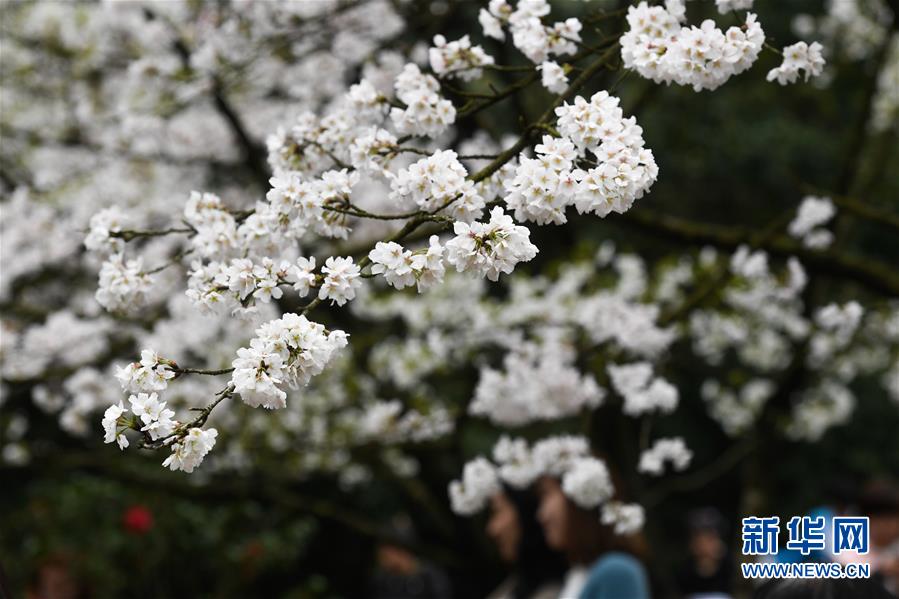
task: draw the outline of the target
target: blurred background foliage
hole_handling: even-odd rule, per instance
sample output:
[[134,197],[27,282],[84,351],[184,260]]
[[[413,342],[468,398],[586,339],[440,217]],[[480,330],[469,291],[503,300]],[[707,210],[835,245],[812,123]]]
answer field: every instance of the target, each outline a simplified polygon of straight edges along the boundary
[[[458,597],[482,596],[502,579],[503,567],[483,533],[484,518],[461,519],[450,516],[445,488],[467,458],[489,450],[499,433],[483,421],[461,419],[451,439],[407,449],[421,462],[420,475],[411,482],[378,475],[364,490],[346,494],[328,479],[295,482],[274,463],[261,463],[247,478],[204,481],[202,471],[190,477],[160,469],[158,455],[121,454],[100,445],[100,433],[84,441],[71,438],[32,405],[22,404],[31,425],[27,438],[40,456],[25,467],[0,466],[0,558],[11,588],[19,592],[55,563],[68,564],[80,584],[96,597],[327,597],[364,595],[378,543],[396,514],[407,514],[414,523],[416,550],[448,571]],[[899,162],[896,127],[872,136],[866,129],[877,57],[858,62],[831,53],[828,81],[783,87],[763,81],[766,72],[781,60],[767,51],[753,68],[712,93],[655,85],[635,75],[609,71],[591,81],[580,95],[613,87],[627,114],[636,116],[661,169],[658,182],[634,210],[754,231],[796,206],[807,193],[846,195],[895,213],[899,208]],[[648,506],[652,575],[663,595],[685,548],[684,514],[693,507],[715,505],[732,524],[739,521],[748,494],[773,514],[795,515],[871,478],[899,474],[899,408],[863,380],[852,424],[836,427],[813,445],[789,441],[761,430],[739,447],[707,415],[698,387],[707,374],[676,344],[670,360],[682,401],[677,412],[662,421],[654,435],[684,435],[700,466],[732,451],[734,458],[718,476],[686,476]],[[704,246],[647,228],[628,216],[604,219],[585,218],[533,231],[541,255],[519,269],[523,273],[553,272],[573,258],[591,256],[605,239],[652,262]],[[440,1],[399,4],[411,23],[403,43],[410,45],[440,33],[452,40],[466,33],[481,41],[476,15],[481,3]],[[593,414],[591,437],[624,474],[634,471],[638,425],[609,403]],[[840,250],[899,266],[899,244],[889,228],[846,216],[841,223]],[[540,113],[550,96],[533,87],[477,116],[477,125],[499,138],[514,133]],[[771,44],[780,47],[796,40],[790,24],[797,13],[822,14],[823,2],[758,0],[755,7]],[[389,335],[402,335],[402,323],[355,323],[348,311],[332,311],[327,317],[353,331],[353,343],[363,361],[367,347]],[[475,365],[463,370],[436,374],[433,387],[452,405],[465,406],[478,379]],[[811,301],[844,301],[870,292],[827,272],[815,278]],[[502,64],[523,64],[521,55],[489,39],[483,45]],[[689,2],[690,21],[719,17],[712,2]],[[554,3],[554,16],[582,15],[593,3]],[[617,20],[604,26],[606,35],[622,30]],[[499,87],[508,73],[491,73]],[[629,480],[632,494],[641,495],[636,481]],[[565,430],[565,422],[540,427]],[[462,125],[460,138],[472,133]]]

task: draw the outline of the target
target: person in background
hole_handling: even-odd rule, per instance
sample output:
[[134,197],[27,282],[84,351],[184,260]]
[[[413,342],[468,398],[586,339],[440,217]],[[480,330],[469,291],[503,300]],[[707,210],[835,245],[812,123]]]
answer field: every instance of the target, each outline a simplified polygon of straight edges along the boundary
[[691,512],[688,516],[689,554],[687,562],[677,575],[678,588],[686,599],[726,599],[730,597],[732,589],[731,578],[732,559],[724,539],[726,532],[723,516],[714,508],[701,508]]
[[645,569],[636,556],[643,553],[644,544],[639,534],[626,537],[617,535],[608,527],[601,525],[597,510],[585,510],[579,507],[563,493],[558,479],[545,475],[536,483],[540,501],[538,518],[543,528],[548,546],[566,554],[569,567],[562,590],[559,595],[560,599],[646,599],[650,597],[648,577]]
[[449,599],[451,595],[450,585],[445,573],[433,565],[419,558],[406,547],[417,540],[410,520],[402,515],[393,518],[385,531],[385,538],[396,540],[382,541],[376,547],[377,569],[371,580],[369,598],[374,599]]
[[26,599],[79,599],[89,596],[88,591],[80,581],[75,573],[71,556],[60,554],[43,559],[39,564],[25,595]]
[[537,520],[537,497],[531,492],[507,488],[492,497],[486,531],[495,544],[502,560],[511,566],[511,573],[499,587],[489,595],[487,599],[554,599],[558,596],[566,567],[565,561],[561,554],[553,551],[548,547],[542,530]]
[[882,480],[875,480],[866,485],[859,499],[859,507],[862,513],[869,517],[870,535],[870,553],[862,558],[871,564],[872,578],[881,582],[887,590],[894,594],[899,594],[899,489],[892,481]]

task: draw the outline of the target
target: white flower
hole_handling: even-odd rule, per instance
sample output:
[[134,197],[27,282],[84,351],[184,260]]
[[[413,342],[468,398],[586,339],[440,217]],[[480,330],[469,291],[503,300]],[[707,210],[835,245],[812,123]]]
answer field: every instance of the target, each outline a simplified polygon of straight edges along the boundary
[[753,379],[748,382],[736,393],[728,389],[723,388],[717,381],[708,380],[703,383],[700,390],[702,397],[708,405],[710,416],[720,423],[726,434],[733,436],[739,435],[750,427],[755,421],[765,404],[777,388],[771,381],[764,379]]
[[576,353],[560,341],[546,341],[540,344],[527,343],[506,355],[503,361],[504,371],[482,367],[474,398],[468,407],[471,414],[487,416],[492,422],[506,426],[518,426],[538,420],[554,420],[578,413],[585,408],[596,408],[601,402],[605,393],[591,376],[582,375],[574,366]]
[[632,416],[636,416],[656,410],[665,413],[670,413],[676,408],[678,401],[678,392],[676,388],[662,378],[654,378],[651,364],[647,362],[640,362],[619,366],[612,364],[607,367],[613,386],[624,398],[623,413]]
[[305,297],[316,284],[316,276],[314,273],[316,266],[315,256],[301,257],[296,260],[296,264],[291,266],[288,270],[286,280],[293,284],[293,288],[298,292],[301,297]]
[[360,118],[381,118],[386,111],[388,106],[386,99],[377,90],[369,80],[362,79],[359,83],[352,85],[347,92],[346,96],[355,111]]
[[125,391],[134,392],[156,392],[166,390],[169,381],[175,377],[175,373],[169,364],[163,363],[157,354],[152,349],[144,349],[141,354],[141,359],[139,363],[131,363],[123,367],[118,368],[115,375]]
[[149,290],[151,283],[150,276],[142,272],[142,262],[140,258],[126,262],[123,254],[115,254],[103,263],[100,271],[98,288],[95,295],[98,302],[106,309],[113,312],[118,311],[131,311],[143,304],[146,294]]
[[541,82],[544,88],[556,94],[561,94],[567,87],[568,83],[568,79],[563,68],[557,63],[550,61],[546,61],[537,67],[541,72]]
[[232,383],[244,402],[254,407],[263,406],[267,408],[274,409],[285,407],[287,394],[277,386],[283,383],[284,367],[283,359],[280,353],[273,351],[262,339],[254,338],[249,348],[241,348],[237,350],[237,358],[232,363],[234,370],[232,377]]
[[88,250],[95,251],[121,252],[124,246],[124,242],[121,238],[111,237],[111,233],[118,233],[127,227],[127,219],[118,206],[113,206],[100,211],[90,218],[90,230],[84,241],[84,245]]
[[686,446],[682,438],[663,438],[657,440],[652,447],[646,450],[641,454],[637,471],[654,475],[661,475],[664,470],[665,462],[670,462],[675,470],[682,471],[687,467],[692,459],[693,454]]
[[783,49],[783,61],[780,66],[769,71],[767,75],[767,81],[777,80],[779,84],[784,85],[796,82],[801,71],[804,72],[804,81],[808,81],[810,77],[818,76],[822,73],[825,63],[822,52],[823,48],[820,43],[814,42],[810,45],[800,41]]
[[414,252],[412,258],[412,268],[416,278],[417,288],[419,292],[429,289],[443,282],[445,272],[444,259],[445,248],[440,243],[439,239],[436,235],[432,235],[429,239],[429,244],[426,250]]
[[327,259],[321,270],[325,277],[319,291],[318,297],[322,300],[329,299],[338,305],[342,305],[355,298],[356,290],[361,286],[360,269],[358,265],[354,264],[352,257],[332,257]]
[[728,12],[742,10],[751,10],[754,0],[715,0],[719,13],[724,14]]
[[314,376],[322,372],[338,349],[347,346],[346,333],[337,330],[326,333],[323,325],[308,320],[304,316],[288,313],[257,328],[255,338],[251,340],[249,348],[240,348],[237,352],[237,357],[232,363],[234,370],[231,381],[244,402],[253,407],[263,406],[270,409],[286,407],[286,393],[281,387],[287,385],[294,388],[305,384]]
[[237,224],[235,218],[226,210],[219,197],[210,193],[203,193],[192,191],[185,207],[184,214],[185,221],[197,232],[191,239],[192,246],[198,250],[201,256],[223,258],[230,256],[238,246],[237,233]]
[[158,419],[160,412],[164,406],[164,402],[159,402],[157,393],[139,393],[136,395],[130,395],[128,399],[131,406],[131,411],[137,416],[146,424],[154,420]]
[[556,436],[542,439],[533,445],[532,450],[533,459],[539,471],[543,474],[560,477],[567,471],[576,458],[585,457],[589,454],[589,445],[585,437],[575,436]]
[[198,428],[191,428],[181,441],[173,444],[171,455],[165,459],[162,465],[173,471],[181,470],[190,474],[200,464],[215,444],[218,431],[213,428],[205,430]]
[[645,522],[645,512],[642,506],[638,504],[627,504],[616,501],[610,501],[605,504],[602,509],[601,521],[604,525],[613,526],[613,531],[619,535],[629,535],[638,532],[643,526]]
[[498,466],[498,472],[501,479],[506,483],[518,489],[523,489],[531,485],[541,473],[536,462],[533,458],[525,440],[520,438],[513,439],[503,435],[493,448],[493,457]]
[[402,289],[415,283],[415,278],[412,268],[412,252],[404,249],[401,245],[394,242],[378,242],[373,250],[369,251],[369,259],[374,263],[370,271],[374,274],[383,274],[388,283],[398,289]]
[[166,436],[175,430],[177,423],[171,419],[175,412],[166,408],[166,402],[160,402],[156,393],[139,393],[135,395],[131,395],[128,400],[131,406],[132,412],[139,417],[144,425],[140,431],[148,432],[153,440]]
[[417,65],[411,63],[406,65],[396,80],[395,84],[397,97],[406,105],[405,109],[396,107],[391,109],[390,116],[399,133],[433,137],[440,134],[455,121],[456,113],[453,104],[438,94],[439,85],[435,77],[421,73]]
[[121,450],[128,447],[128,441],[124,434],[120,433],[118,429],[118,422],[120,417],[127,411],[120,400],[119,403],[110,406],[105,410],[102,421],[102,425],[105,433],[104,442],[107,443],[117,442]]
[[489,498],[500,490],[500,486],[496,471],[493,465],[482,456],[469,462],[464,467],[462,481],[454,480],[449,484],[449,493],[452,510],[459,515],[471,515],[483,509],[486,505]]
[[429,288],[442,281],[444,273],[443,256],[443,247],[439,244],[439,239],[436,235],[430,237],[428,248],[414,252],[405,249],[400,245],[394,242],[378,242],[373,250],[368,255],[373,264],[371,271],[375,274],[383,274],[387,283],[398,289],[402,289],[408,286],[417,285],[419,291]]
[[377,127],[372,127],[356,136],[349,148],[350,162],[354,167],[363,171],[374,172],[382,172],[386,175],[390,171],[386,170],[393,158],[398,144],[396,136],[384,129]]
[[[490,2],[491,10],[482,8],[479,12],[478,19],[482,27],[484,35],[502,41],[506,38],[502,28],[502,23],[501,19],[495,16],[493,7],[498,3],[494,0]],[[499,3],[508,8],[508,12],[511,12],[511,8],[505,2],[505,0],[499,0]],[[496,12],[500,12],[498,9]]]
[[454,225],[455,237],[446,243],[447,259],[459,272],[470,271],[480,276],[485,276],[492,281],[498,280],[500,273],[511,273],[517,263],[530,260],[537,254],[538,248],[529,242],[529,231],[526,227],[515,225],[512,219],[498,206],[491,211],[491,217],[488,223],[475,222],[470,224],[457,221]]
[[706,20],[698,27],[681,26],[684,6],[683,2],[668,2],[665,7],[651,6],[644,1],[629,7],[627,18],[629,29],[620,39],[622,58],[626,67],[635,70],[642,76],[658,83],[674,83],[692,86],[695,91],[716,89],[731,77],[748,69],[756,60],[764,44],[765,36],[754,14],[748,13],[743,27],[732,26],[725,32],[718,28],[712,20]]
[[832,427],[846,422],[851,416],[855,408],[856,402],[855,396],[849,388],[837,381],[825,379],[821,383],[802,392],[793,406],[791,421],[788,425],[786,431],[787,436],[793,439],[809,442],[816,442]]
[[822,198],[811,196],[806,196],[798,208],[796,217],[791,221],[788,227],[789,234],[797,239],[801,239],[806,247],[821,249],[828,247],[833,239],[833,234],[822,226],[831,220],[836,215],[836,210],[830,198]]
[[[580,153],[589,150],[596,158],[596,166],[586,171],[576,169],[569,171],[570,166],[554,168],[559,174],[561,184],[558,191],[549,193],[562,196],[563,205],[572,202],[580,213],[592,212],[603,218],[611,212],[623,213],[647,192],[658,176],[658,169],[652,152],[645,147],[642,131],[633,117],[624,118],[618,99],[601,90],[588,101],[578,95],[572,104],[566,103],[555,109],[560,134],[571,140]],[[531,196],[538,200],[542,194],[531,192]]]
[[456,41],[448,42],[444,36],[438,34],[434,39],[434,47],[429,49],[429,60],[431,68],[438,76],[459,77],[465,80],[478,79],[482,75],[481,66],[494,64],[494,59],[485,53],[479,45],[472,46],[469,37],[466,35]]
[[473,182],[466,178],[468,173],[463,165],[458,161],[456,152],[449,150],[437,152],[412,164],[394,175],[390,173],[391,185],[390,199],[396,202],[411,201],[424,210],[432,212],[445,208],[453,217],[466,220],[479,216],[485,202],[477,193]]
[[582,457],[574,460],[562,477],[562,489],[565,495],[581,507],[587,509],[593,508],[612,497],[614,490],[608,470],[604,463],[599,459],[591,457]]

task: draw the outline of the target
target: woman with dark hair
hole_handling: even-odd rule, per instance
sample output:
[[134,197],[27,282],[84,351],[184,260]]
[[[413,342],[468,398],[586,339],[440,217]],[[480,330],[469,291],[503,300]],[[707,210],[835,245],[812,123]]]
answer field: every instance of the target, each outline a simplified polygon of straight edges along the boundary
[[649,584],[645,569],[637,557],[645,557],[645,543],[640,535],[617,535],[610,527],[602,525],[597,510],[584,510],[565,495],[558,479],[544,475],[538,482],[537,487],[540,503],[538,518],[543,527],[548,545],[552,548],[562,551],[566,556],[570,566],[559,599],[649,599]]
[[536,518],[537,500],[532,492],[505,488],[490,499],[490,516],[487,523],[486,531],[496,545],[501,558],[507,563],[512,565],[512,571],[505,581],[487,599],[556,599],[567,566],[562,556],[548,547],[541,528]]

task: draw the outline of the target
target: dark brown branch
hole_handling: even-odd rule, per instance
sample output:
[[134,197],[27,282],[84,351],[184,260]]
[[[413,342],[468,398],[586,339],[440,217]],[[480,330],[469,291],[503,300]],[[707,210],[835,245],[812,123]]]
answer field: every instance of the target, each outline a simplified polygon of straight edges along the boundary
[[[782,236],[777,236],[757,246],[774,255],[785,257],[795,256],[809,269],[825,275],[843,277],[860,284],[876,293],[892,297],[899,297],[899,278],[892,267],[876,260],[858,257],[835,250],[814,250],[806,248],[796,240]],[[711,245],[718,248],[732,250],[752,241],[752,232],[741,228],[689,221],[675,217],[655,214],[643,209],[637,208],[618,218],[615,222],[652,232],[672,240],[697,245]]]

